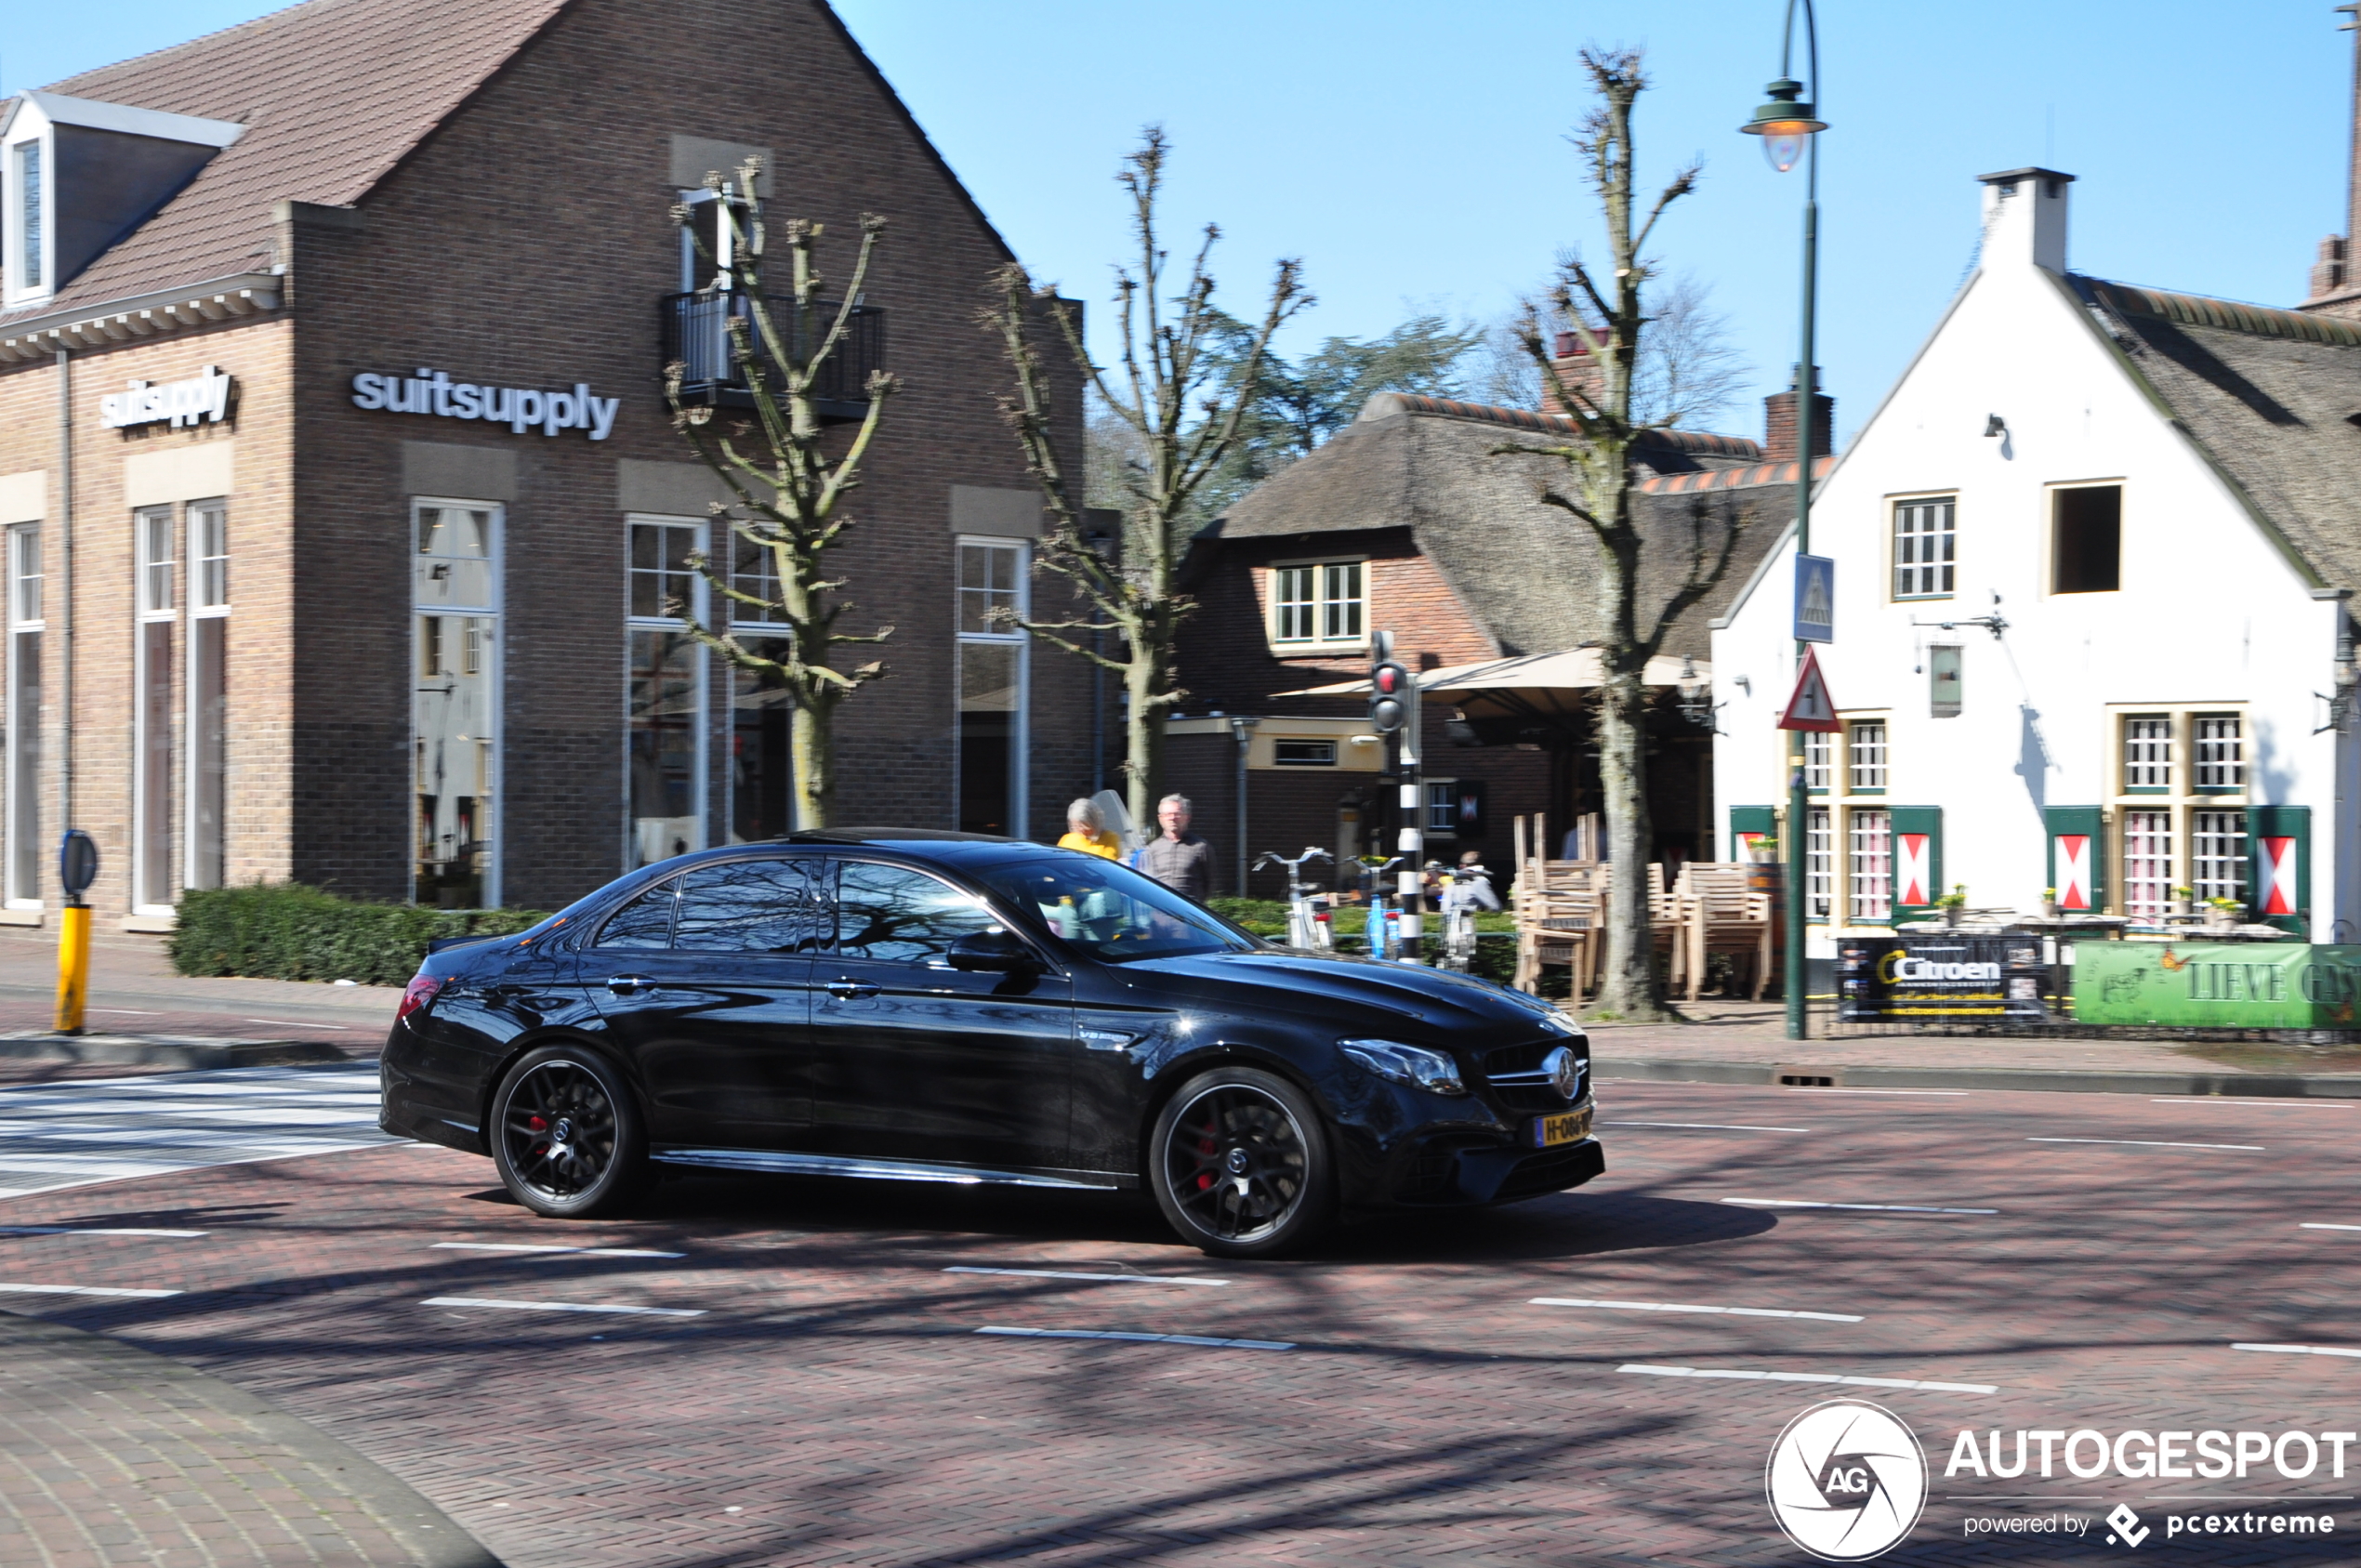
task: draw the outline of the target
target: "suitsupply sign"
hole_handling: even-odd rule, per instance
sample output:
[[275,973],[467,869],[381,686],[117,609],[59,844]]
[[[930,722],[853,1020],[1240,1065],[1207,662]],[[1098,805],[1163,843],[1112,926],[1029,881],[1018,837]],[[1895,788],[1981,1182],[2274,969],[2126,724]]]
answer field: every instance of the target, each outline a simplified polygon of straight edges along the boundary
[[2361,946],[2284,943],[2190,944],[2102,942],[2077,944],[2073,988],[2076,1021],[2093,1024],[2149,1024],[2258,1029],[2353,1029],[2361,1025]]

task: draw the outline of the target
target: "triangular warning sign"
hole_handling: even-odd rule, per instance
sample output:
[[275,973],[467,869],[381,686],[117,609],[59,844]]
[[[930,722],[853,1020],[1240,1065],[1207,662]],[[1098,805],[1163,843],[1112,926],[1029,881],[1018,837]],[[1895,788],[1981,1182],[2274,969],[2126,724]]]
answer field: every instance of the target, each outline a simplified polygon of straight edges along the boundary
[[1784,730],[1838,733],[1841,727],[1813,648],[1807,644],[1794,691],[1775,728]]

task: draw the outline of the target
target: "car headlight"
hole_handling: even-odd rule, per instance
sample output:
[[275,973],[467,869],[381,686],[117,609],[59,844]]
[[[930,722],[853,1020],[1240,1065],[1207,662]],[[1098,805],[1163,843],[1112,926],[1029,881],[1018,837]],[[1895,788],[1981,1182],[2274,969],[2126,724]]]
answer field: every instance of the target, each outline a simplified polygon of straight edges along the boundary
[[1455,1095],[1466,1093],[1457,1064],[1448,1055],[1430,1049],[1379,1039],[1348,1039],[1338,1042],[1344,1055],[1379,1076],[1438,1093]]

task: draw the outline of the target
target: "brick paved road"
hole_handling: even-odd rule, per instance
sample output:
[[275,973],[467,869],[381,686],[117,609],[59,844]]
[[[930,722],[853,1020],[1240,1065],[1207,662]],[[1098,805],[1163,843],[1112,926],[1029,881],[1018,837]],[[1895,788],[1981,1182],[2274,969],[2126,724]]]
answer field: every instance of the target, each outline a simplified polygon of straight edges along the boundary
[[[598,1225],[536,1222],[503,1200],[484,1161],[404,1145],[0,1202],[0,1224],[204,1230],[204,1237],[0,1235],[0,1280],[183,1293],[154,1298],[12,1297],[11,1303],[173,1355],[270,1398],[390,1468],[517,1568],[727,1564],[1782,1563],[1806,1561],[1772,1530],[1761,1493],[1764,1455],[1784,1423],[1823,1397],[1869,1396],[1913,1426],[1936,1469],[1925,1519],[1886,1562],[2073,1562],[2114,1552],[2099,1524],[2082,1541],[1961,1539],[1967,1514],[2094,1517],[2125,1501],[2154,1529],[2140,1555],[2181,1562],[2361,1560],[2361,1444],[2344,1477],[2187,1482],[1943,1477],[1959,1429],[2361,1430],[2361,1360],[2234,1351],[2238,1341],[2360,1349],[2361,1232],[2300,1227],[2361,1223],[2352,1161],[2361,1107],[2046,1094],[1873,1094],[1614,1082],[1603,1087],[1611,1174],[1584,1192],[1506,1209],[1360,1230],[1299,1264],[1219,1265],[1178,1245],[1141,1209],[1108,1200],[700,1176],[666,1185],[637,1218]],[[2165,1539],[2167,1509],[2291,1512],[2334,1517],[2329,1540]],[[1995,1392],[1653,1375],[1629,1365],[1991,1386]],[[1534,1297],[1859,1315],[1863,1322],[1529,1305]],[[997,1334],[985,1328],[1133,1333],[1292,1343],[1291,1351]],[[1997,1213],[1741,1206],[1732,1197]],[[474,1251],[443,1245],[597,1246],[606,1254]],[[517,1303],[659,1309],[674,1315],[517,1310]],[[1154,1276],[1137,1283],[946,1269]],[[2192,1493],[2269,1502],[2165,1503]]]

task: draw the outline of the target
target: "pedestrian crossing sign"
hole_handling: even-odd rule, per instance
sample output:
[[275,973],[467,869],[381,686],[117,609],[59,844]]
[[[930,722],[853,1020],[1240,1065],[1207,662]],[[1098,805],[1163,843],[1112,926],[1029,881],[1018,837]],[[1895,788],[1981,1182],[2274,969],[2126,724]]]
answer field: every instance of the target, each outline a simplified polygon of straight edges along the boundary
[[1816,658],[1816,650],[1806,647],[1794,691],[1775,728],[1784,730],[1838,733],[1841,727]]
[[1800,554],[1796,557],[1792,636],[1800,641],[1833,642],[1833,559]]

